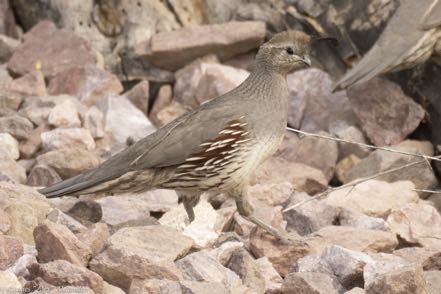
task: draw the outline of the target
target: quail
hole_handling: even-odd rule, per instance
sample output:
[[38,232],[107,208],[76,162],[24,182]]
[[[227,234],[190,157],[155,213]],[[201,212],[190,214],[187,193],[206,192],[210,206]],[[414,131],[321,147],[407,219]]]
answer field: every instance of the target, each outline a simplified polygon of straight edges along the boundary
[[181,199],[191,222],[195,217],[193,208],[198,202],[201,194],[205,191],[222,192],[234,198],[239,214],[284,242],[291,242],[286,232],[277,229],[265,223],[253,215],[253,209],[247,198],[247,190],[252,174],[261,163],[276,151],[284,135],[287,122],[288,98],[287,73],[310,66],[309,52],[314,39],[302,32],[288,31],[277,34],[259,48],[253,70],[245,81],[233,90],[208,102],[178,118],[110,158],[95,168],[74,177],[40,190],[40,192],[50,198],[66,195],[76,195],[103,192],[119,193],[124,192],[138,192],[156,188],[175,189]]
[[400,5],[377,41],[364,57],[336,83],[335,90],[344,89],[356,84],[365,82],[378,75],[409,68],[426,61],[433,53],[437,54],[441,53],[441,43],[438,42],[441,36],[441,2],[437,0],[401,0]]

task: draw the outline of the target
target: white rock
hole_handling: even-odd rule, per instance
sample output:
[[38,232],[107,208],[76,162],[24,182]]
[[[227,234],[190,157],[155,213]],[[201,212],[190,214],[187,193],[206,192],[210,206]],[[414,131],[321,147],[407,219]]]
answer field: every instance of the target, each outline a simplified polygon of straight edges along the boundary
[[71,147],[75,146],[78,147],[82,147],[89,150],[92,150],[96,148],[95,142],[88,129],[80,128],[59,128],[50,131],[41,133],[41,137],[43,148],[47,150],[51,150]]
[[65,127],[67,128],[80,127],[81,123],[76,106],[72,101],[67,100],[55,106],[51,111],[48,118],[48,123],[56,127]]
[[11,159],[16,160],[19,158],[19,146],[17,140],[8,133],[0,133],[0,157],[6,157]]
[[327,204],[338,207],[343,207],[347,209],[353,210],[372,216],[376,216],[380,217],[385,215],[389,210],[398,208],[408,203],[413,203],[419,200],[418,194],[414,191],[415,185],[409,181],[401,181],[390,183],[374,180],[370,180],[359,184],[354,187],[350,187],[333,192],[329,194],[325,201]]
[[106,97],[99,100],[97,106],[104,114],[104,121],[105,131],[110,133],[117,142],[125,143],[129,137],[136,141],[146,136],[155,131],[155,128],[145,115],[124,96],[109,95]]

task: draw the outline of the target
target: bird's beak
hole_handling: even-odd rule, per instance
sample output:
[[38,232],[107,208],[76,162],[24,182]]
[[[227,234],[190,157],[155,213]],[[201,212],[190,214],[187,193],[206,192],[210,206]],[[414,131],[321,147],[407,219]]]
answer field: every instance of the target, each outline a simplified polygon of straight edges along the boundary
[[310,56],[304,56],[304,57],[300,59],[307,67],[310,67],[311,65],[311,61],[309,57]]

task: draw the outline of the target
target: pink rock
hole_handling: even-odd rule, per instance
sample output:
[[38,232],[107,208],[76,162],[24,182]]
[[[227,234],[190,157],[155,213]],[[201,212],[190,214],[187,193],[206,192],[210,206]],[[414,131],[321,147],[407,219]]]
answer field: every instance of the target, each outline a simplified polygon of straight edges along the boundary
[[51,150],[70,147],[81,147],[90,150],[95,149],[96,146],[93,138],[88,130],[83,128],[61,128],[41,133],[41,138],[44,150]]

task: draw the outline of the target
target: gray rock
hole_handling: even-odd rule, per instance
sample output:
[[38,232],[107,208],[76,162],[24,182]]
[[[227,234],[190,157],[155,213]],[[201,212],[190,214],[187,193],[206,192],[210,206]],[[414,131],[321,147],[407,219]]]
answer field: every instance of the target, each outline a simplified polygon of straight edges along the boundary
[[66,214],[60,210],[56,208],[52,209],[50,213],[48,214],[47,219],[54,223],[55,223],[66,226],[68,229],[74,233],[78,233],[86,231],[87,229],[86,227],[72,217]]
[[62,179],[54,169],[48,166],[40,164],[36,164],[38,165],[33,166],[27,178],[26,184],[30,186],[40,187],[44,187],[49,186],[61,181]]
[[151,123],[145,115],[124,96],[118,96],[110,95],[103,98],[98,101],[98,108],[104,113],[104,121],[105,131],[111,134],[117,142],[124,143],[130,138],[136,141],[146,136],[155,131],[155,127]]
[[441,292],[441,271],[425,271],[423,275],[424,275],[424,279],[426,283],[427,293],[430,294],[436,294]]
[[[320,228],[334,224],[337,219],[338,213],[336,208],[318,200],[312,200],[298,207],[283,213],[283,217],[287,222],[287,231],[294,231],[303,236],[319,230]],[[286,206],[288,207],[302,201],[308,200],[310,196],[304,193],[297,193],[292,196],[292,202]]]
[[224,267],[218,262],[207,254],[203,252],[197,252],[190,254],[183,258],[176,261],[176,265],[182,273],[184,280],[197,281],[215,282],[223,284],[228,289],[234,293],[243,293],[245,288],[244,287],[241,280],[237,274],[229,269]]
[[9,59],[13,54],[13,53],[20,43],[18,40],[14,39],[2,34],[0,34],[0,63],[4,63],[8,61]]
[[27,119],[23,117],[16,115],[12,115],[14,116],[0,117],[0,133],[8,133],[14,137],[19,140],[24,139],[26,139],[30,134],[33,129],[33,126],[31,122]]
[[97,139],[98,138],[102,138],[105,136],[104,129],[104,116],[102,112],[95,106],[93,106],[89,108],[85,114],[84,121],[84,127],[89,130],[93,138]]
[[57,128],[57,127],[72,128],[81,126],[81,123],[76,106],[72,101],[67,100],[57,105],[51,110],[49,114],[48,119],[49,124]]
[[23,251],[23,242],[19,238],[8,236],[0,235],[0,271],[5,270],[16,262],[16,260],[22,256],[24,252]]

